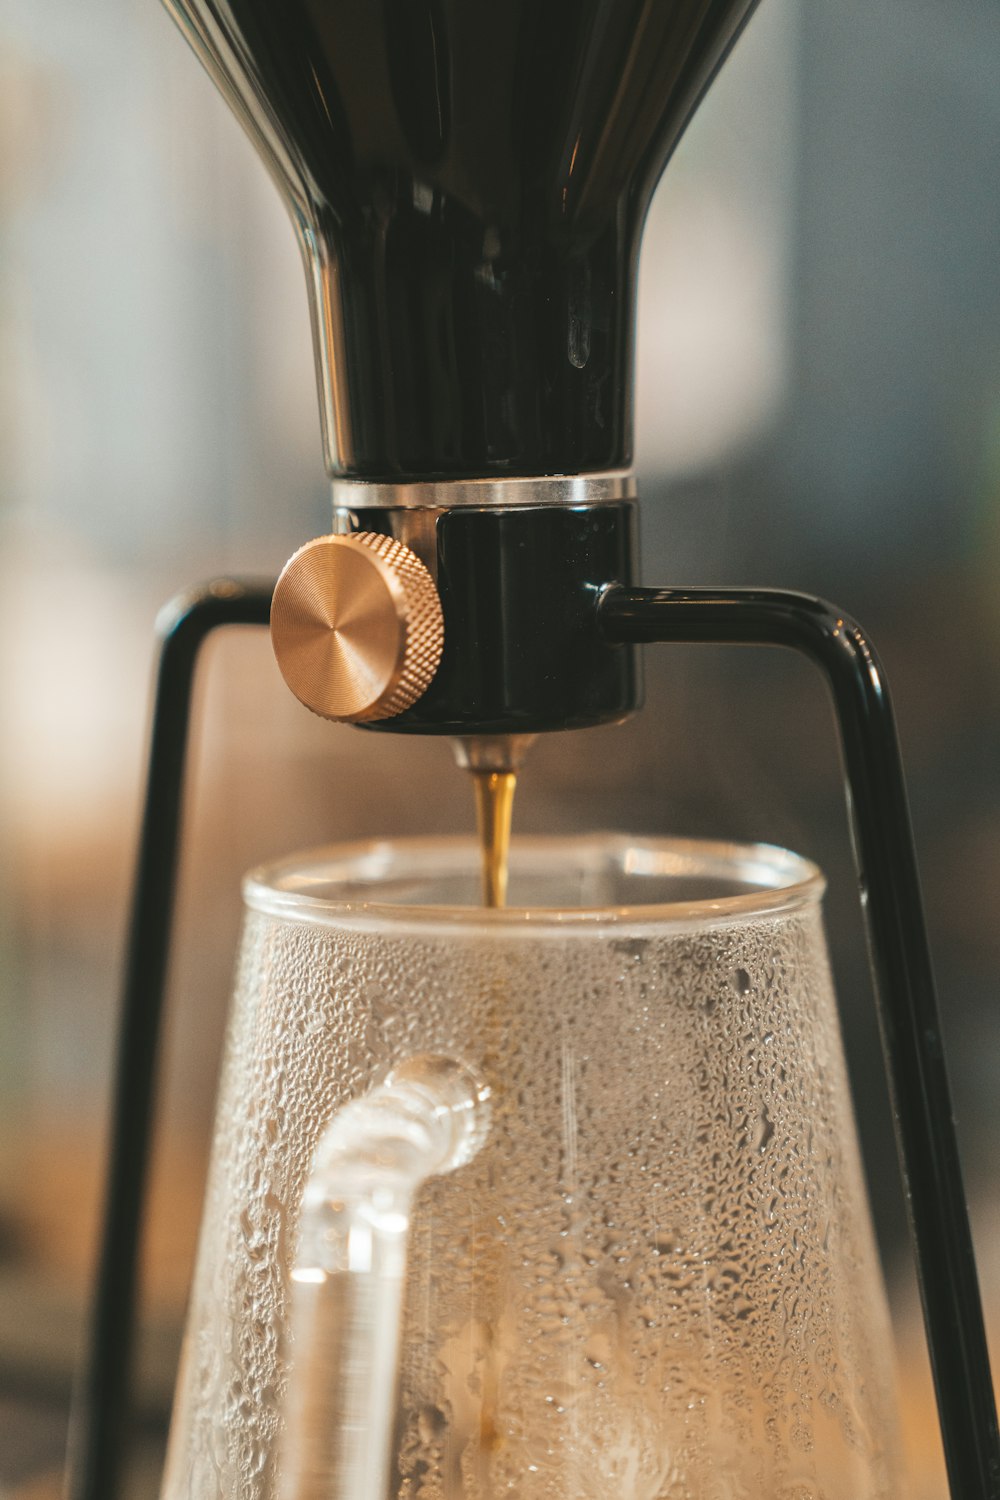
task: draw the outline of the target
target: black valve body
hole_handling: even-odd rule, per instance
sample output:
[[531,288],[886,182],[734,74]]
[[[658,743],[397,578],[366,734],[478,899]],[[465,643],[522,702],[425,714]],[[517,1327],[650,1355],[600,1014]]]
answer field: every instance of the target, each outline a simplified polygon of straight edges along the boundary
[[[423,556],[435,574],[444,616],[444,653],[433,682],[417,703],[400,715],[365,727],[392,732],[458,735],[517,734],[577,728],[622,720],[641,704],[641,676],[636,648],[609,644],[599,627],[597,605],[604,588],[633,578],[636,549],[635,502],[625,501],[582,506],[550,505],[483,508],[462,506],[440,512],[434,528],[435,556]],[[351,511],[355,529],[399,535],[399,512],[375,508]]]

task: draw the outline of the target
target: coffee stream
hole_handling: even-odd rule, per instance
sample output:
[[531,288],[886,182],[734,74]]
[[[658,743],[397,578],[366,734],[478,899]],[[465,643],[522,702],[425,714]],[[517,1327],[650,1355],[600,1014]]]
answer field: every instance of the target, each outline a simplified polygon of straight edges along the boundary
[[512,812],[517,775],[536,737],[532,734],[487,735],[458,738],[452,742],[457,764],[472,775],[481,855],[483,904],[488,908],[502,908],[506,904]]
[[482,860],[483,904],[489,908],[503,908],[506,903],[509,851],[513,803],[517,777],[515,771],[473,770],[477,820]]

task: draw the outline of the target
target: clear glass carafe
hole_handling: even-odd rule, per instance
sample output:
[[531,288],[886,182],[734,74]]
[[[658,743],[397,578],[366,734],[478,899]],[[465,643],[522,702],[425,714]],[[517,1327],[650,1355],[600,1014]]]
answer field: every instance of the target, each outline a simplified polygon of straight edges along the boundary
[[[900,1489],[888,1320],[862,1180],[821,922],[822,877],[804,860],[770,848],[607,837],[521,842],[514,851],[508,909],[477,908],[478,852],[470,841],[404,842],[319,851],[251,876],[200,1250],[171,1436],[164,1500],[628,1500],[897,1500]],[[404,1207],[378,1219],[397,1239],[360,1259],[337,1238],[346,1202],[372,1223],[373,1202]],[[303,1477],[303,1400],[331,1471]],[[465,1145],[429,1145],[451,1108]],[[373,1143],[365,1132],[399,1103],[404,1119]],[[344,1392],[370,1389],[371,1418]],[[376,1457],[359,1461],[358,1431]],[[348,1331],[329,1333],[345,1307]]]

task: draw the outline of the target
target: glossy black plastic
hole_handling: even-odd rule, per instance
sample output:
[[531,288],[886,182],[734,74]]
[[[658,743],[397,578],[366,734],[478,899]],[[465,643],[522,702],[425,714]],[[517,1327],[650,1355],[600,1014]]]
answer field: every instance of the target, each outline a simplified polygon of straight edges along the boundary
[[166,0],[251,135],[290,203],[311,277],[330,464],[343,474],[382,479],[571,473],[627,467],[631,463],[634,300],[639,239],[653,186],[692,113],[757,0],[324,0]]
[[[364,727],[391,732],[459,735],[528,733],[584,727],[623,719],[641,702],[641,678],[636,650],[609,642],[598,625],[596,605],[601,592],[610,584],[631,582],[634,574],[636,513],[634,501],[589,506],[551,506],[480,509],[461,507],[441,513],[436,526],[436,579],[444,617],[445,645],[439,669],[426,693],[406,713]],[[355,512],[359,530],[383,530],[385,513],[374,509]]]

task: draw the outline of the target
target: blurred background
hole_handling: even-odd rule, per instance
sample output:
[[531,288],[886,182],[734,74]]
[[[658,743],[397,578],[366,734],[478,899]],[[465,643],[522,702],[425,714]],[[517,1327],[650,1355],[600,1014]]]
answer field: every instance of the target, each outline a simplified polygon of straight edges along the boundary
[[[61,1457],[101,1196],[118,986],[140,794],[155,609],[182,586],[223,571],[274,575],[291,550],[329,526],[303,278],[293,237],[271,183],[165,13],[149,0],[6,0],[0,15],[0,1169],[0,1496],[49,1496]],[[766,0],[690,130],[656,197],[644,250],[639,341],[639,463],[646,583],[768,583],[827,595],[861,618],[879,644],[895,692],[983,1275],[993,1325],[1000,1323],[997,1069],[1000,1065],[1000,598],[1000,16],[988,0]],[[471,828],[472,799],[444,744],[368,736],[315,721],[283,689],[263,633],[235,632],[208,648],[200,683],[144,1281],[144,1334],[133,1494],[153,1494],[196,1229],[244,869],[261,860],[324,840]],[[827,918],[878,1223],[896,1314],[916,1498],[942,1495],[829,708],[809,668],[780,654],[701,648],[647,652],[647,710],[625,727],[552,737],[536,749],[518,797],[517,830],[608,828],[773,840],[815,857],[831,878]]]

